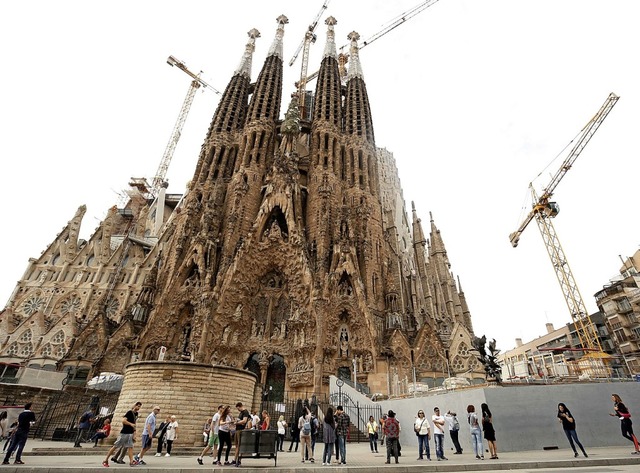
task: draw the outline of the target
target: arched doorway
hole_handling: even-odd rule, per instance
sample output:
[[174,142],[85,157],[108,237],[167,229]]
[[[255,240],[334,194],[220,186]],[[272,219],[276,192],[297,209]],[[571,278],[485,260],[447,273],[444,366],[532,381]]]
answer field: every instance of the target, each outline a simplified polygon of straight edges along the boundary
[[282,402],[284,399],[286,376],[286,368],[283,357],[277,354],[273,354],[267,370],[267,376],[265,388],[265,400],[271,401]]
[[261,377],[261,371],[259,363],[259,356],[257,353],[253,353],[249,358],[244,367],[244,369],[256,374],[259,383]]

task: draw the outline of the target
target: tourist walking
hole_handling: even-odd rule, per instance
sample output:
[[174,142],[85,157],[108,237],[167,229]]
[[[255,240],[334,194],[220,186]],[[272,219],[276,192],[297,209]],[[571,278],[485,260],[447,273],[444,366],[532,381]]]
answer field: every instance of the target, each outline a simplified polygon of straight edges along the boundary
[[154,431],[154,436],[157,440],[158,445],[157,446],[157,450],[155,456],[158,457],[162,456],[163,448],[166,442],[166,433],[168,425],[171,423],[171,417],[172,416],[168,415],[165,420],[157,427],[155,433]]
[[609,415],[618,417],[621,422],[621,430],[623,437],[624,437],[633,442],[635,450],[632,454],[640,454],[640,447],[637,439],[633,431],[631,415],[628,409],[624,404],[618,394],[612,394],[611,398],[614,403],[614,412]]
[[160,406],[155,406],[150,414],[146,418],[142,434],[141,441],[141,450],[139,454],[134,456],[135,461],[142,465],[146,465],[146,463],[143,459],[145,453],[150,449],[152,445],[152,441],[154,434],[156,426],[156,417],[160,410]]
[[222,465],[221,460],[222,452],[226,444],[226,448],[224,465],[229,465],[229,461],[228,461],[231,448],[231,438],[232,428],[235,433],[235,422],[231,414],[231,406],[225,406],[221,414],[219,424],[219,429],[218,431],[220,444],[218,448],[217,460],[216,465]]
[[103,439],[109,437],[111,428],[111,419],[108,417],[104,419],[103,424],[101,428],[96,430],[95,434],[89,439],[94,442],[94,447],[98,447],[98,441]]
[[203,433],[202,431],[203,439],[203,445],[206,447],[208,444],[209,439],[211,431],[212,423],[212,417],[208,417],[203,426]]
[[492,420],[492,415],[490,409],[486,403],[481,403],[482,421],[482,427],[484,434],[484,438],[488,441],[489,452],[491,455],[490,459],[498,459],[497,450],[496,436],[495,431]]
[[463,450],[459,442],[459,432],[460,426],[458,418],[456,413],[449,410],[444,416],[449,428],[449,432],[453,445],[454,443],[455,450],[454,454],[462,454]]
[[31,410],[32,403],[25,404],[23,412],[18,415],[17,426],[11,437],[11,441],[3,462],[3,465],[7,465],[14,451],[16,452],[14,464],[21,465],[25,463],[21,460],[22,453],[27,441],[30,428],[36,421],[35,415]]
[[280,452],[284,452],[283,448],[284,444],[285,435],[286,435],[287,424],[285,420],[284,415],[280,415],[277,422],[278,438],[276,445],[276,449]]
[[211,429],[207,445],[202,451],[200,455],[197,459],[197,462],[201,465],[203,465],[203,458],[206,453],[213,448],[212,455],[214,458],[214,464],[216,464],[217,452],[219,441],[219,423],[222,412],[224,408],[224,405],[219,405],[217,411],[211,419]]
[[370,416],[367,424],[366,425],[369,437],[370,448],[372,453],[378,453],[377,447],[378,429],[379,431],[378,424],[375,420],[374,416]]
[[396,464],[399,463],[398,457],[399,457],[398,441],[401,429],[399,421],[395,418],[396,414],[393,410],[389,410],[383,429],[387,441],[386,452],[386,464],[390,464],[391,455],[393,456]]
[[346,442],[349,429],[350,425],[350,417],[344,412],[343,408],[340,404],[336,409],[337,416],[336,419],[336,434],[338,442],[340,455],[340,460],[341,464],[346,465]]
[[428,421],[426,418],[423,410],[419,410],[414,422],[414,430],[416,434],[418,442],[418,460],[424,460],[424,454],[426,454],[427,460],[431,460],[430,455],[429,436],[430,438],[430,426]]
[[444,455],[444,436],[445,421],[444,417],[440,413],[439,407],[435,407],[433,417],[432,415],[432,420],[434,428],[433,432],[436,454],[438,461],[443,460],[449,460]]
[[172,447],[175,440],[177,440],[178,430],[179,425],[176,419],[176,415],[171,415],[171,421],[167,427],[166,434],[165,439],[166,437],[167,448],[166,452],[165,457],[170,457],[171,455]]
[[138,412],[142,406],[142,402],[137,402],[130,410],[126,412],[122,419],[122,428],[118,437],[113,445],[108,452],[102,464],[105,467],[110,467],[108,462],[111,455],[116,452],[119,448],[124,448],[129,457],[131,467],[137,465],[133,457],[133,453],[132,451],[134,443],[134,437],[136,426],[136,421],[138,416]]
[[298,426],[300,433],[301,455],[301,462],[305,464],[305,454],[310,456],[309,460],[312,464],[314,461],[313,455],[311,452],[311,442],[312,426],[311,428],[312,417],[311,413],[308,407],[306,405],[303,409],[303,413],[300,417],[298,421]]
[[81,442],[86,440],[85,436],[95,421],[95,415],[94,408],[90,408],[81,415],[78,420],[78,426],[77,433],[74,444],[74,447],[81,447]]
[[335,443],[335,421],[332,407],[328,407],[327,411],[324,416],[323,427],[323,441],[324,445],[322,465],[325,466],[330,465],[333,452],[333,448]]
[[482,438],[482,433],[479,420],[477,414],[473,405],[467,405],[467,416],[470,427],[471,440],[476,459],[484,460],[484,450]]
[[576,431],[576,424],[575,419],[564,403],[558,403],[558,409],[557,416],[569,441],[571,447],[574,453],[574,457],[578,457],[578,453],[574,444],[574,440],[580,448],[585,458],[588,456],[583,446],[579,440]]

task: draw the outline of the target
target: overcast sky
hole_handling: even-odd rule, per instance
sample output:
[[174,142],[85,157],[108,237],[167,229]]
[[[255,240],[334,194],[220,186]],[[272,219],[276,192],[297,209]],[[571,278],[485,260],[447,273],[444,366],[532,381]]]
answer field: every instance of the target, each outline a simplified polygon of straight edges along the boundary
[[[622,257],[635,253],[640,243],[638,211],[640,78],[638,65],[640,2],[632,0],[441,0],[362,50],[361,60],[371,104],[377,145],[395,153],[408,211],[413,200],[428,232],[430,211],[441,231],[455,275],[460,276],[477,334],[497,339],[501,350],[513,348],[516,336],[528,340],[544,334],[547,321],[558,327],[571,320],[536,224],[526,230],[517,249],[512,249],[508,238],[530,208],[529,181],[542,189],[565,157],[561,153],[613,91],[622,97],[553,195],[562,208],[554,223],[589,311],[597,310],[593,294],[619,272]],[[190,83],[189,76],[165,62],[173,54],[212,85],[223,91],[239,61],[251,27],[260,30],[251,74],[255,80],[273,38],[278,14],[289,16],[284,39],[285,64],[292,56],[323,1],[286,1],[57,1],[0,2],[0,44],[4,44],[0,72],[0,149],[2,166],[0,185],[4,198],[0,283],[0,306],[4,306],[31,257],[38,257],[83,203],[88,207],[80,235],[87,240],[131,177],[154,176]],[[324,19],[330,14],[337,18],[337,45],[347,44],[347,34],[355,29],[364,41],[421,1],[332,0],[316,31],[319,39],[311,51],[309,73],[318,69],[326,34]],[[206,90],[197,94],[168,173],[170,192],[182,192],[192,173],[219,96]],[[285,72],[283,114],[300,71],[300,60]]]

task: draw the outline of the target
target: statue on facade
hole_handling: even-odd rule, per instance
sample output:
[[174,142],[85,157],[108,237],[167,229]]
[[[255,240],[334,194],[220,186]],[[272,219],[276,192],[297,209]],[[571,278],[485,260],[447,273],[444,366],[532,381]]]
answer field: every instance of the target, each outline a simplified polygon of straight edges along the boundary
[[497,356],[500,351],[496,347],[496,342],[494,338],[488,345],[488,354],[486,347],[486,336],[484,335],[480,338],[474,336],[472,342],[473,350],[477,352],[476,357],[484,367],[487,379],[487,381],[494,381],[500,385],[502,381],[501,376],[502,369],[497,361]]

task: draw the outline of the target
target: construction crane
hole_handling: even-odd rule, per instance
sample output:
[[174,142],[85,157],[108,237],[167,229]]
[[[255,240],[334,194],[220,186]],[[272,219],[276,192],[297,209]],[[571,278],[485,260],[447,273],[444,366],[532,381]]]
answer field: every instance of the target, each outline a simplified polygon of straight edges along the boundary
[[579,340],[584,353],[588,356],[597,356],[602,353],[602,349],[595,326],[588,315],[584,301],[581,295],[551,220],[558,214],[559,210],[557,203],[550,200],[556,188],[566,174],[571,168],[582,151],[619,99],[620,98],[612,92],[598,111],[579,133],[575,144],[564,161],[547,186],[542,190],[542,194],[538,196],[533,187],[533,183],[529,184],[533,202],[532,209],[515,232],[511,233],[509,238],[513,247],[517,247],[521,235],[531,221],[535,219],[541,234],[576,329]]
[[308,27],[304,37],[289,63],[292,67],[301,51],[303,52],[300,79],[297,83],[299,106],[301,111],[301,115],[303,118],[307,116],[305,108],[306,89],[310,44],[315,43],[316,37],[314,32],[320,19],[327,8],[330,0],[325,0],[322,6],[313,21]]
[[219,95],[222,93],[210,85],[200,78],[201,73],[195,74],[188,69],[185,63],[172,56],[168,56],[167,62],[169,65],[178,67],[192,78],[191,84],[184,100],[170,138],[165,149],[162,159],[154,176],[151,185],[150,193],[156,198],[165,180],[167,171],[183,129],[188,114],[195,96],[197,90],[201,87],[210,89]]
[[[418,14],[435,3],[439,0],[426,0],[398,16],[382,29],[365,40],[359,47],[360,50],[366,46],[372,43]],[[348,54],[342,53],[342,51],[350,45],[346,44],[338,48],[340,49],[339,60],[340,71],[343,79],[346,77],[346,64],[348,61]],[[305,84],[318,77],[319,71],[317,71],[308,76],[305,75]]]

